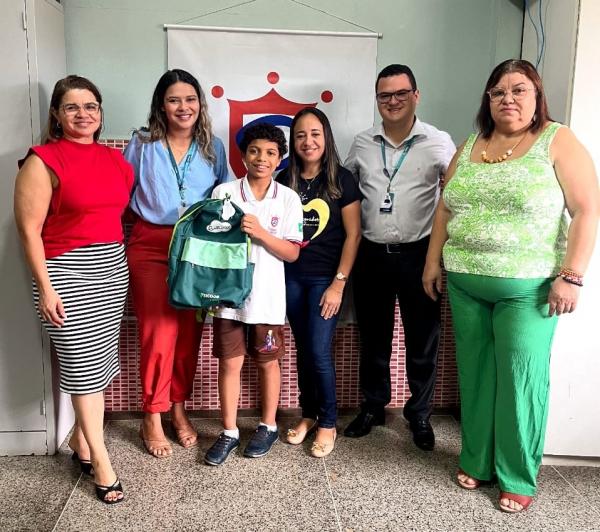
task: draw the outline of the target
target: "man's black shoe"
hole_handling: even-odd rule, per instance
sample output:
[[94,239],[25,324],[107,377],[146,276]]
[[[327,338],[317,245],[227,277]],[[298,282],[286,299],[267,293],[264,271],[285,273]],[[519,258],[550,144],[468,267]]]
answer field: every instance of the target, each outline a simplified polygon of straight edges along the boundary
[[385,423],[385,414],[376,415],[366,411],[361,411],[355,419],[348,425],[344,431],[344,436],[354,438],[362,437],[370,433],[372,427],[386,424]]
[[425,451],[432,451],[435,444],[435,438],[433,429],[428,419],[420,419],[422,420],[411,421],[409,425],[413,435],[413,441],[417,447]]

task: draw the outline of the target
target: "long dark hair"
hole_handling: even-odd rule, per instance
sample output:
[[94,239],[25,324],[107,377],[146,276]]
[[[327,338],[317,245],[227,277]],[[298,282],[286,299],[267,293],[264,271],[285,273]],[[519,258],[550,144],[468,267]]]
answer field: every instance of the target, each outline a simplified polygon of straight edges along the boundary
[[102,96],[99,90],[95,84],[86,78],[76,75],[70,75],[57,81],[53,90],[50,102],[47,126],[43,136],[42,143],[48,143],[50,138],[60,139],[64,133],[59,123],[57,118],[63,98],[68,91],[76,89],[91,91],[100,107],[101,119],[100,126],[94,133],[93,137],[95,142],[99,139],[103,126]]
[[194,137],[202,154],[206,160],[214,164],[216,157],[212,143],[213,135],[211,122],[208,112],[206,99],[198,81],[193,75],[183,69],[172,69],[164,73],[159,80],[153,93],[148,121],[149,136],[140,135],[140,140],[149,142],[166,139],[168,126],[165,113],[163,109],[165,95],[169,87],[177,82],[181,82],[191,85],[197,94],[200,105],[199,115],[193,130]]
[[488,91],[495,86],[505,74],[516,72],[523,74],[531,81],[534,86],[536,94],[536,110],[529,130],[534,133],[542,129],[545,123],[552,120],[549,114],[547,102],[544,91],[542,81],[535,67],[528,61],[511,59],[503,62],[495,67],[487,81],[481,100],[481,104],[476,117],[476,124],[482,137],[486,139],[490,137],[495,128],[495,124],[492,118],[490,108],[490,102]]
[[326,177],[325,183],[321,183],[318,189],[318,195],[327,197],[329,199],[334,200],[341,197],[341,191],[337,178],[338,168],[340,164],[340,160],[329,120],[325,114],[317,108],[313,107],[306,107],[299,111],[293,118],[290,128],[290,152],[288,161],[289,185],[294,191],[298,192],[301,172],[303,168],[303,162],[295,150],[294,133],[297,122],[304,116],[308,114],[314,115],[320,122],[323,128],[324,136],[324,152],[321,161],[321,171],[325,171]]

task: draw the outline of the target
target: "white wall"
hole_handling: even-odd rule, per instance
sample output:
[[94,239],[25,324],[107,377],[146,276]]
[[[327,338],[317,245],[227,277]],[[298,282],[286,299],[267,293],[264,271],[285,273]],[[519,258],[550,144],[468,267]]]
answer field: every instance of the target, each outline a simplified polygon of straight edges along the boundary
[[103,91],[106,124],[104,138],[129,138],[131,129],[146,122],[152,92],[159,77],[166,69],[166,37],[163,24],[178,24],[285,29],[341,31],[372,31],[384,34],[378,45],[377,70],[391,63],[405,63],[413,67],[421,93],[419,117],[450,133],[458,144],[471,132],[485,82],[493,67],[502,60],[519,56],[522,26],[522,0],[326,0],[303,0],[302,4],[288,0],[259,0],[244,2],[232,0],[64,0],[67,49],[68,72],[89,76]]
[[[536,66],[543,80],[550,112],[553,119],[563,123],[569,123],[572,94],[572,86],[575,61],[575,53],[579,12],[579,0],[529,0],[530,8],[525,14],[523,32],[523,47],[522,58],[528,60]],[[536,60],[542,44],[537,42],[537,36],[541,40],[541,30],[539,22],[539,8],[540,4],[542,8],[542,16],[545,38],[544,52],[538,66]],[[529,13],[537,26],[538,36],[530,19]]]
[[[573,315],[561,317],[553,346],[552,360],[550,414],[548,426],[545,453],[553,455],[600,457],[600,402],[598,395],[600,388],[600,337],[598,303],[600,299],[600,236],[596,243],[594,255],[588,269],[578,308]],[[598,57],[598,32],[600,28],[600,2],[596,0],[581,0],[576,51],[574,58],[574,74],[570,115],[570,126],[591,153],[596,169],[600,169],[600,107],[598,100],[600,81],[600,61]]]

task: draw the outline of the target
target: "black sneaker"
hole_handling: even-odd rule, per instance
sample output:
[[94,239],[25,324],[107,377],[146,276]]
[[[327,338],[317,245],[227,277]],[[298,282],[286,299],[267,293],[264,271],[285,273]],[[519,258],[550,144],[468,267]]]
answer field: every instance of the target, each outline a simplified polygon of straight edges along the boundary
[[260,425],[252,436],[245,449],[243,455],[250,458],[256,458],[264,456],[270,451],[273,445],[278,439],[278,431],[269,431],[267,427],[263,425]]
[[206,453],[204,460],[206,464],[216,466],[222,465],[226,460],[232,451],[239,447],[240,442],[239,439],[228,436],[223,433],[221,433],[215,442]]

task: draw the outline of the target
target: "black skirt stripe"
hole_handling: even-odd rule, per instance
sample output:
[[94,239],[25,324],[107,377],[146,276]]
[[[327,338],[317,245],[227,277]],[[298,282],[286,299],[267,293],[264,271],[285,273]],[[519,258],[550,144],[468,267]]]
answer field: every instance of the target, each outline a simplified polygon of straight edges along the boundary
[[[87,394],[104,390],[119,373],[118,347],[120,328],[128,287],[128,272],[123,245],[115,243],[85,246],[46,261],[51,284],[61,298],[67,316],[63,327],[59,328],[44,322],[45,327],[55,347],[60,366],[60,387],[63,392],[71,394]],[[33,283],[34,300],[37,308],[39,300],[37,286]]]

